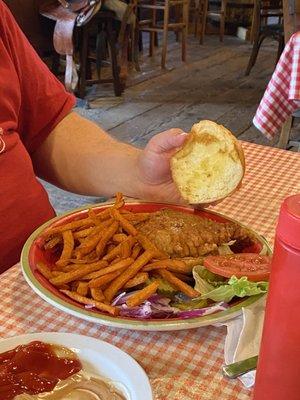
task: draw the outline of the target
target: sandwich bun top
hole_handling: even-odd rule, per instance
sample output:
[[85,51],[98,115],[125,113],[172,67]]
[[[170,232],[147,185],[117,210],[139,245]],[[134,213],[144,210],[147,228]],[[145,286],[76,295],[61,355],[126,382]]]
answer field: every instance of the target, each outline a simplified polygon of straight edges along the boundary
[[245,172],[245,162],[244,153],[241,145],[234,135],[227,129],[223,126],[208,120],[203,120],[198,123],[193,125],[190,133],[185,143],[172,157],[170,162],[172,177],[182,197],[190,204],[206,204],[220,201],[234,192],[240,185]]

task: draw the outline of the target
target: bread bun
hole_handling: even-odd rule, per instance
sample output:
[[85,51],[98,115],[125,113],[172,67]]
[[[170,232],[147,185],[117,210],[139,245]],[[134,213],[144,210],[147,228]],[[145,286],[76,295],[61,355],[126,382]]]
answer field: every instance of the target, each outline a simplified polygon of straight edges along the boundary
[[177,187],[183,198],[191,204],[206,204],[216,202],[228,196],[238,188],[243,178],[245,171],[245,160],[243,150],[239,142],[232,133],[223,126],[208,120],[203,120],[193,126],[188,138],[183,146],[171,159],[171,170],[173,179]]

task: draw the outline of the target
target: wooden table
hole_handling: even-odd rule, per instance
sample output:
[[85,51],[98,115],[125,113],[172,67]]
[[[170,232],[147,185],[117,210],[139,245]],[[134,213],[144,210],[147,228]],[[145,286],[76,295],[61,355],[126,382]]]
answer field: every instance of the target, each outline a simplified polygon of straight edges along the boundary
[[287,42],[293,33],[300,30],[300,8],[299,4],[295,4],[299,1],[297,0],[283,0],[283,5],[284,23],[285,41]]
[[[223,351],[226,331],[224,327],[216,327],[210,326],[197,329],[169,332],[143,332],[112,328],[89,322],[71,316],[58,310],[44,301],[33,292],[24,280],[19,263],[1,276],[0,285],[1,300],[0,323],[0,334],[2,338],[30,332],[69,332],[91,336],[104,340],[121,348],[137,360],[149,376],[153,389],[155,400],[251,400],[251,390],[246,390],[238,380],[227,380],[222,376],[221,369],[224,359]],[[300,159],[299,154],[273,148],[243,142],[247,168],[242,188],[233,196],[225,200],[214,209],[247,224],[263,235],[272,243],[280,204],[286,196],[300,191]]]

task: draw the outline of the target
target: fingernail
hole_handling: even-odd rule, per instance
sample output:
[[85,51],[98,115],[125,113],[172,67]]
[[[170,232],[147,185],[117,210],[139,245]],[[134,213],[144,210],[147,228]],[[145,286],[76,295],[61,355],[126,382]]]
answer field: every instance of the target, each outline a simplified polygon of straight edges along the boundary
[[183,132],[179,134],[181,135],[179,136],[185,136],[189,134],[187,132]]

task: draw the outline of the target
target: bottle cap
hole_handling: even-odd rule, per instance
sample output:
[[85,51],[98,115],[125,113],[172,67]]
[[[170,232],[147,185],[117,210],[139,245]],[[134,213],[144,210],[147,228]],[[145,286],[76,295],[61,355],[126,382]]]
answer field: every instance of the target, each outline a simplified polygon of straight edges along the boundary
[[281,206],[278,222],[277,229],[277,234],[284,243],[293,247],[300,250],[300,193],[289,197],[285,199]]

